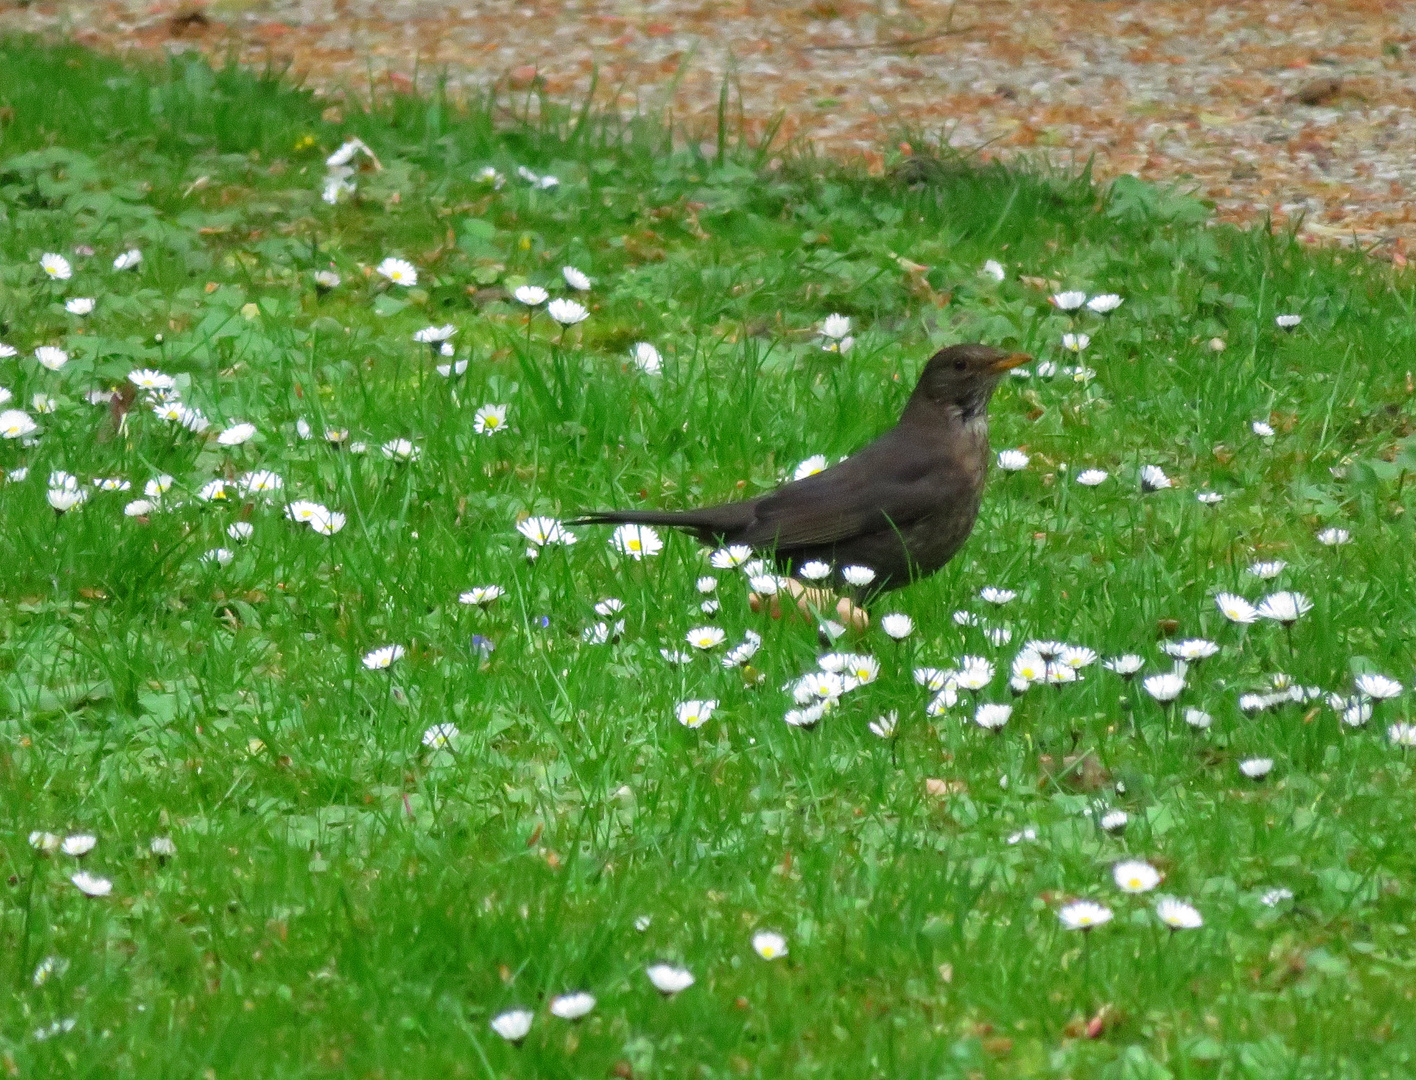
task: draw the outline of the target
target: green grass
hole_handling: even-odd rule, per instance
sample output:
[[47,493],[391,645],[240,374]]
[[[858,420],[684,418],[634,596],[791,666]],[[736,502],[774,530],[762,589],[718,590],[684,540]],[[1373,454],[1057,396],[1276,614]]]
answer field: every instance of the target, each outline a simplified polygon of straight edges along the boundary
[[[1413,678],[1413,303],[1412,281],[1353,254],[1305,249],[1288,237],[1207,226],[1204,206],[1175,192],[933,158],[885,179],[769,147],[676,150],[660,128],[507,101],[466,108],[403,96],[322,121],[322,104],[273,80],[185,61],[154,70],[15,40],[0,47],[0,337],[21,354],[0,364],[14,407],[52,396],[37,443],[0,442],[0,466],[29,476],[0,485],[0,828],[8,883],[0,892],[0,1069],[21,1077],[935,1077],[1276,1078],[1412,1075],[1413,769],[1386,729],[1409,714],[1408,696],[1379,704],[1371,724],[1348,729],[1322,700],[1243,716],[1237,699],[1285,671],[1301,684],[1350,694],[1354,672]],[[785,685],[816,664],[817,628],[751,615],[739,574],[717,574],[727,642],[761,632],[757,686],[710,654],[673,668],[660,657],[698,624],[703,553],[678,535],[651,561],[619,560],[597,528],[529,563],[516,518],[610,506],[681,506],[764,490],[810,454],[846,454],[892,422],[925,359],[940,344],[979,338],[1063,364],[1066,331],[1087,331],[1095,380],[1008,380],[993,401],[993,444],[1032,455],[1023,473],[994,474],[975,537],[943,573],[874,604],[913,615],[919,629],[901,644],[873,629],[849,647],[879,657],[881,679],[852,692],[811,732],[784,725]],[[1215,717],[1199,734],[1096,663],[1077,684],[1008,695],[1007,666],[1025,638],[1058,638],[1167,669],[1162,635],[1212,637],[1223,649],[1190,672],[1182,701]],[[998,736],[972,726],[969,700],[935,718],[910,669],[988,654],[1001,669],[981,698],[1016,706]],[[185,433],[138,403],[123,426],[83,397],[145,367],[168,372],[214,425],[206,437]],[[562,264],[591,274],[590,319],[563,336],[505,296],[525,281],[562,293]],[[1301,590],[1316,606],[1294,629],[1224,624],[1214,594]],[[319,201],[324,158],[348,136],[363,137],[385,165],[338,207]],[[69,881],[76,859],[32,850],[32,830],[96,835],[83,868],[112,880],[112,896],[87,900]],[[1126,298],[1111,317],[1061,314],[1020,274]],[[202,484],[260,467],[285,478],[277,500],[196,501]],[[45,497],[54,470],[133,482],[57,517]],[[413,332],[450,321],[467,375],[449,383]],[[1128,853],[1165,871],[1156,894],[1121,895],[1109,867]],[[345,512],[348,525],[327,539],[281,514],[299,496]],[[1102,900],[1117,917],[1082,941],[1056,914],[1072,897]],[[1171,936],[1150,911],[1159,893],[1194,902],[1206,925]],[[671,1001],[653,992],[645,965],[682,962],[698,982]],[[853,318],[857,342],[845,356],[821,350],[817,326],[833,311]],[[538,1013],[520,1048],[494,1035],[488,1020],[515,1005]],[[159,473],[176,478],[165,508],[135,519],[122,510]],[[617,644],[582,643],[607,596],[625,601]],[[578,1025],[547,1015],[548,997],[582,988],[599,1003]],[[364,272],[391,254],[417,265],[419,286],[402,290]],[[721,702],[702,729],[680,727],[673,706],[692,697]],[[785,933],[790,956],[766,963],[749,944],[760,927]],[[1013,630],[1002,649],[951,617],[959,609]],[[461,590],[494,582],[507,594],[485,612],[457,603]],[[258,425],[253,443],[226,449],[211,436],[235,418]],[[664,353],[663,376],[645,377],[628,360],[638,340]],[[475,435],[474,409],[508,404],[508,431]],[[364,670],[364,653],[391,642],[408,651],[387,673]],[[43,251],[69,253],[75,277],[51,283],[38,267]],[[1180,486],[1141,496],[1137,468],[1159,464]],[[893,744],[868,733],[867,722],[893,708],[901,721]],[[461,732],[444,751],[422,746],[424,729],[448,722]],[[1244,573],[1257,556],[1289,563],[1271,584]],[[57,374],[31,358],[46,343],[73,354]],[[348,428],[367,454],[326,446],[324,428]],[[379,445],[413,439],[417,462],[386,461]],[[1097,828],[1099,807],[1130,813],[1121,836]],[[560,177],[553,192],[516,179],[518,165]],[[1245,781],[1239,760],[1273,757],[1269,779]],[[318,296],[311,273],[333,266],[345,283]],[[977,598],[986,584],[1019,592],[1000,609]],[[109,268],[129,246],[145,253],[136,272]],[[1097,489],[1072,481],[1088,465],[1112,473]],[[499,191],[473,177],[488,164],[509,176]],[[1350,545],[1319,545],[1326,526],[1350,529]],[[91,317],[69,315],[70,296],[97,297]],[[990,257],[1009,267],[1003,284],[978,274]],[[166,862],[147,853],[159,835],[176,843]],[[226,537],[236,519],[255,526],[247,544]],[[1277,886],[1295,897],[1270,909],[1258,898]],[[44,957],[69,967],[35,986]]]

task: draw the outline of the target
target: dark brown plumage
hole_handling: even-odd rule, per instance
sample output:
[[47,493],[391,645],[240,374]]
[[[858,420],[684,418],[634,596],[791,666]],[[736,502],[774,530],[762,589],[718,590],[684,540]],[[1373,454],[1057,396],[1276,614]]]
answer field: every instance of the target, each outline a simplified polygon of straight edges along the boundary
[[621,510],[589,513],[571,524],[634,523],[687,529],[705,544],[743,544],[771,556],[794,572],[808,561],[824,561],[839,570],[850,565],[868,566],[877,573],[872,590],[894,589],[939,570],[968,538],[978,514],[989,460],[987,406],[1002,373],[1032,358],[972,342],[943,348],[927,364],[896,426],[838,465],[750,500],[685,511]]

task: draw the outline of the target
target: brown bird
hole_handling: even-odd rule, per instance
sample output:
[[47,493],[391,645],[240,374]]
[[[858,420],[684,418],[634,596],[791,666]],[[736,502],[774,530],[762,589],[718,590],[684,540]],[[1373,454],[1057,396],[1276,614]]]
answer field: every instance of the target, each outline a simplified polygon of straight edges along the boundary
[[971,534],[980,505],[990,455],[986,407],[1003,372],[1033,359],[1025,353],[1010,353],[977,342],[946,347],[930,358],[897,424],[858,452],[834,466],[750,500],[685,511],[623,510],[588,513],[570,524],[630,523],[676,527],[690,532],[707,545],[746,545],[788,567],[793,575],[807,562],[819,561],[840,569],[862,565],[876,572],[870,591],[899,588],[944,566]]

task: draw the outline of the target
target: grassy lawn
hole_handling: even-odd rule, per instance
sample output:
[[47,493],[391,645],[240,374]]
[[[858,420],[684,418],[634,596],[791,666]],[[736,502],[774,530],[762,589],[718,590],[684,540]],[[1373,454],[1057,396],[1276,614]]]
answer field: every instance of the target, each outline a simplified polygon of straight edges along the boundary
[[[183,61],[148,71],[67,49],[0,44],[0,341],[10,429],[0,444],[0,843],[1,1075],[28,1077],[971,1077],[1408,1077],[1416,1070],[1412,748],[1400,745],[1412,680],[1416,394],[1412,280],[1361,257],[1207,225],[1205,207],[1179,193],[917,156],[883,178],[772,149],[674,150],[660,129],[503,101],[470,111],[411,96],[336,111],[278,82]],[[681,507],[765,491],[813,455],[846,455],[891,423],[935,348],[974,338],[1039,357],[993,400],[993,448],[1024,451],[1025,468],[994,471],[975,536],[944,572],[872,604],[872,629],[833,648],[878,660],[878,677],[826,701],[814,729],[784,724],[797,680],[822,662],[819,627],[750,612],[745,576],[676,534],[643,560],[618,552],[600,526],[529,552],[518,521],[613,506]],[[1297,621],[1230,622],[1215,600],[1290,591],[1312,602]],[[1084,646],[1043,664],[1041,684],[1009,688],[1030,639]],[[1156,701],[1174,647],[1194,638],[1218,648],[1183,671],[1178,701]],[[569,328],[513,298],[527,284],[589,309]],[[969,655],[995,669],[938,698],[913,672],[959,669]],[[1112,869],[1142,859],[1162,877],[1150,891],[1124,892]],[[1049,302],[1065,289],[1124,298],[1109,315]],[[1113,917],[1089,932],[1066,928],[1073,900],[1102,903]],[[1203,925],[1171,931],[1156,914],[1164,896],[1192,905]],[[691,987],[661,995],[646,972],[658,963],[692,974]],[[1360,698],[1355,680],[1378,673],[1403,684],[1393,699]],[[578,1021],[552,1014],[553,999],[582,990],[597,1000]],[[325,158],[356,137],[378,158],[357,154],[331,181]],[[973,722],[979,703],[1012,705],[1000,731]],[[852,320],[848,350],[821,333],[832,313]],[[678,722],[681,704],[717,702],[701,727]],[[449,357],[414,334],[450,325]],[[914,619],[902,640],[880,630],[889,612]],[[1133,677],[1103,666],[1122,653],[1142,658]],[[716,648],[687,642],[703,626],[724,632]],[[660,371],[641,370],[638,343],[653,345]],[[1149,465],[1174,484],[1143,493]]]

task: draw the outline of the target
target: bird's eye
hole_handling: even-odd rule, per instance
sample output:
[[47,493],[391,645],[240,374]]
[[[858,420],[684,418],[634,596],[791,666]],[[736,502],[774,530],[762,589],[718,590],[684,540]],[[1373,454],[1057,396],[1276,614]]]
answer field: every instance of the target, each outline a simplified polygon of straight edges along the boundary
[[954,366],[955,370],[960,371],[964,371],[968,365],[965,360],[960,359],[955,361]]

